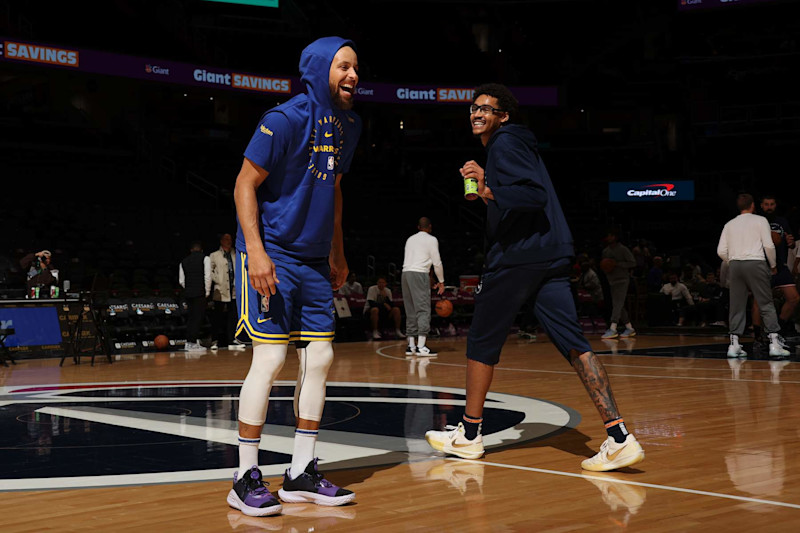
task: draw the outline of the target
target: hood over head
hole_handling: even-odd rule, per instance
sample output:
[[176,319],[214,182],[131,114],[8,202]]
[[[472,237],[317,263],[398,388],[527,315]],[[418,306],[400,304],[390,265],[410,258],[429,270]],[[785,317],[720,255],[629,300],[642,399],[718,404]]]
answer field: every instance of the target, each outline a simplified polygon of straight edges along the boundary
[[348,46],[356,50],[354,42],[350,40],[335,36],[321,38],[308,45],[302,52],[299,66],[302,82],[306,85],[309,98],[316,104],[325,108],[335,108],[329,90],[330,67],[334,57],[340,48]]

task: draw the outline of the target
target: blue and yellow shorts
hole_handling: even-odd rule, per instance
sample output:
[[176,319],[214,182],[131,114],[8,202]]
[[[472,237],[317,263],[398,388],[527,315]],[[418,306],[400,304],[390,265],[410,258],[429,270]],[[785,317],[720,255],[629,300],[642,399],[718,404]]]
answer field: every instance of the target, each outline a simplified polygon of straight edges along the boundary
[[278,344],[301,341],[333,341],[335,334],[335,319],[332,288],[330,280],[330,269],[327,258],[310,261],[302,261],[271,251],[267,251],[275,266],[279,282],[276,286],[277,292],[266,300],[249,283],[247,253],[237,252],[236,284],[239,317],[236,332],[238,336],[243,330],[254,342]]

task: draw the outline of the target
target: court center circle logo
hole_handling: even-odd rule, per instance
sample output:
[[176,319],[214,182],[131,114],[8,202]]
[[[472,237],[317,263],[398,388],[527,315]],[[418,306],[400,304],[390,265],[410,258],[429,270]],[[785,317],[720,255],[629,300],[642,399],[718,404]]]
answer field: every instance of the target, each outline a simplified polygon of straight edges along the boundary
[[[1,490],[43,490],[201,481],[230,480],[238,463],[237,438],[237,407],[241,381],[173,381],[168,382],[71,384],[0,387],[0,433],[7,458],[0,467]],[[459,421],[465,402],[464,389],[417,385],[341,382],[329,382],[319,441],[316,452],[328,470],[392,464],[438,456],[424,441],[424,431]],[[489,392],[487,397],[483,438],[487,449],[541,439],[577,425],[581,416],[571,408],[535,398]],[[278,381],[273,385],[259,459],[264,477],[281,475],[290,464],[294,432],[293,403],[294,381]]]

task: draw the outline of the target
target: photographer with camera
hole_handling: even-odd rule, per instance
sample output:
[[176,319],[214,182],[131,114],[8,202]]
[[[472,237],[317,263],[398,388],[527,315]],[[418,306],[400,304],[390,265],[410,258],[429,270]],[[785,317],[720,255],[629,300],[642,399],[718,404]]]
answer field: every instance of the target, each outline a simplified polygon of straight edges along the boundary
[[[49,296],[49,287],[54,286],[58,286],[58,270],[53,268],[52,259],[52,253],[48,250],[43,250],[38,252],[29,254],[23,257],[20,261],[20,265],[23,270],[27,271],[27,280],[26,282],[28,295],[35,294],[30,297],[45,297],[45,293]],[[35,292],[37,287],[40,289],[40,295]]]

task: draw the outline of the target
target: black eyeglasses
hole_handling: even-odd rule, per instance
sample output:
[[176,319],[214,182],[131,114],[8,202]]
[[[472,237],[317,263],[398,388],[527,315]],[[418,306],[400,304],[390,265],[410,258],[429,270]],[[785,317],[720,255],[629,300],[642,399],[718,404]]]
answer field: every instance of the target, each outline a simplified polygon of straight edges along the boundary
[[489,105],[482,105],[472,104],[469,109],[470,109],[470,114],[474,114],[479,110],[484,114],[497,113],[501,113],[506,111],[498,108],[495,108]]

